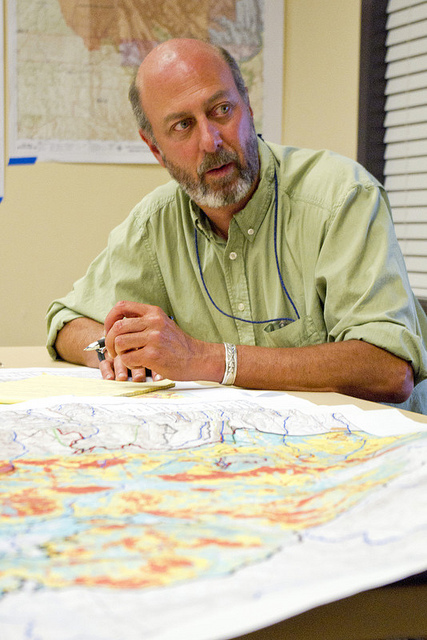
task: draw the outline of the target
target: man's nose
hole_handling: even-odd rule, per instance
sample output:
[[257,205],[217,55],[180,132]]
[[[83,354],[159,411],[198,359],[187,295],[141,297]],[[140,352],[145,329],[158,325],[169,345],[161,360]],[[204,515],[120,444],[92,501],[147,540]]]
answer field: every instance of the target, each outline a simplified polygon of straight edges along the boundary
[[218,150],[222,143],[221,135],[217,126],[212,122],[207,119],[201,122],[199,126],[200,128],[200,147],[203,152],[208,153],[212,153]]

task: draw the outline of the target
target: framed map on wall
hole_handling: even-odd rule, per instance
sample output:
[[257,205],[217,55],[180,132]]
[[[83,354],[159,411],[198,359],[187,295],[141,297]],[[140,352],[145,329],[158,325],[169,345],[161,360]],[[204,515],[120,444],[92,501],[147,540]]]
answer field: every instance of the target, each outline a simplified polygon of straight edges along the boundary
[[160,42],[175,37],[192,37],[201,38],[226,48],[238,60],[248,88],[257,129],[268,140],[281,143],[284,7],[284,0],[163,0],[157,3],[150,0],[128,0],[101,2],[93,0],[8,0],[9,101],[9,155],[18,162],[30,159],[43,161],[150,163],[156,161],[140,139],[127,96],[132,78],[142,60]]

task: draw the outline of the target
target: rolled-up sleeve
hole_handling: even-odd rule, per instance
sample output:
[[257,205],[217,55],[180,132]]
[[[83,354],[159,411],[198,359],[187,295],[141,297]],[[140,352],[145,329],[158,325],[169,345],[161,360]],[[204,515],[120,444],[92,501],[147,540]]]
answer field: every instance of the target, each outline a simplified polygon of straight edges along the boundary
[[365,185],[359,183],[354,185],[337,205],[326,232],[316,269],[316,285],[324,303],[324,317],[330,342],[354,339],[366,341],[384,349],[411,363],[415,373],[416,382],[427,377],[427,356],[423,338],[427,333],[425,317],[412,293],[403,258],[395,234],[387,197],[382,188],[372,183]]

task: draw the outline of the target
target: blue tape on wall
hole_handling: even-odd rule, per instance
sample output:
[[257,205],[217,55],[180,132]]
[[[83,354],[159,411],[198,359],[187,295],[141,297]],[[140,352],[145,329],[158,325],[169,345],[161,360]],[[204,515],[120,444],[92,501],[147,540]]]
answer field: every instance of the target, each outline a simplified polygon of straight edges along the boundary
[[9,165],[22,165],[35,164],[37,157],[24,157],[22,158],[10,158],[8,164]]

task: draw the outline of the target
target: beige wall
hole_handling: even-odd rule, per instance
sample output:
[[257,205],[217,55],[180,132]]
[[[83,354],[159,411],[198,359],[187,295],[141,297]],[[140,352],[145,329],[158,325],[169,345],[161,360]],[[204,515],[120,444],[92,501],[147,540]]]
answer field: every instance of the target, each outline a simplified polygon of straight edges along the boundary
[[[89,262],[104,246],[110,229],[122,220],[134,205],[150,190],[168,179],[166,172],[158,166],[81,165],[42,163],[32,166],[6,167],[5,197],[0,206],[0,250],[1,268],[0,291],[0,346],[44,344],[45,338],[44,314],[51,299],[66,294],[74,281],[84,273]],[[328,147],[351,157],[356,157],[358,86],[358,56],[361,0],[285,0],[284,143],[315,148]]]
[[361,0],[285,0],[285,63],[284,86],[284,144],[313,148],[329,148],[355,159],[357,154],[357,137],[360,23],[361,19]]

